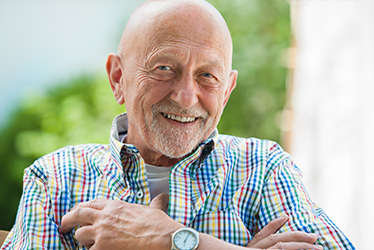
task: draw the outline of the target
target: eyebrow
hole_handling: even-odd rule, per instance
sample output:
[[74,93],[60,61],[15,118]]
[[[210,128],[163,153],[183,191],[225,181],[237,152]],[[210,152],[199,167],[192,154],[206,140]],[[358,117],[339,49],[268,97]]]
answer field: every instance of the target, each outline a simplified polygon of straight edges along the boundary
[[161,60],[162,61],[172,61],[172,64],[175,65],[179,65],[181,64],[177,61],[179,60],[174,60],[173,58],[177,59],[177,57],[172,53],[164,53],[166,54],[159,55],[155,55],[149,56],[145,59],[144,64],[146,68],[150,68],[154,66],[155,64]]
[[[176,54],[169,51],[163,51],[159,53],[151,53],[147,56],[145,60],[146,64],[152,64],[150,63],[156,59],[159,60],[172,60],[178,64],[180,64],[179,61],[181,61],[179,56],[176,55]],[[216,58],[214,58],[199,60],[200,55],[194,58],[195,63],[196,62],[203,62],[203,65],[224,67],[224,61],[216,56],[212,56]]]

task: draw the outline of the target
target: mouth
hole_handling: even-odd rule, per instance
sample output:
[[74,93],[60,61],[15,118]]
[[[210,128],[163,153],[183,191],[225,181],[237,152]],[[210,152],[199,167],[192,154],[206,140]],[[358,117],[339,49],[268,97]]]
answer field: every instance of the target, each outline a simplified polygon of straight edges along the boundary
[[161,113],[165,118],[173,120],[178,122],[185,123],[189,123],[193,122],[197,119],[199,118],[195,117],[183,117],[171,114],[162,113],[161,111]]

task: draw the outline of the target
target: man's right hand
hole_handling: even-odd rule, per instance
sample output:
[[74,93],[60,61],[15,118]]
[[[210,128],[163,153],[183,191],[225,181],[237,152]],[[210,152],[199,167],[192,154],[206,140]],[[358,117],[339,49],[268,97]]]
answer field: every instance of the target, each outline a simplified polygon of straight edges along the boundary
[[298,231],[281,233],[277,234],[276,233],[288,220],[288,216],[284,215],[272,221],[261,230],[261,231],[257,233],[247,246],[247,247],[251,248],[262,249],[299,249],[314,249],[323,250],[323,247],[319,245],[314,245],[318,237],[318,235]]
[[79,225],[75,232],[75,237],[81,245],[92,250],[96,250],[109,249],[113,250],[136,249],[149,249],[158,250],[171,249],[171,234],[184,226],[170,218],[165,212],[168,205],[168,194],[160,194],[152,200],[150,207],[118,200],[114,200],[98,199],[81,203],[76,206],[62,218],[61,227],[61,233],[67,233]]

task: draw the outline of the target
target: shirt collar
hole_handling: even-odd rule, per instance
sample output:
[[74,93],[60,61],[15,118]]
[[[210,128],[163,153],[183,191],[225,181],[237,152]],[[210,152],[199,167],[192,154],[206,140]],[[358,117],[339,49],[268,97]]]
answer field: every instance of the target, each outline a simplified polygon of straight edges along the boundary
[[[128,118],[126,113],[123,113],[116,116],[113,121],[110,134],[110,144],[111,154],[115,162],[119,164],[124,153],[128,155],[132,155],[139,154],[138,150],[135,146],[130,144],[126,144],[120,141],[121,135],[126,135],[128,130]],[[199,156],[195,159],[198,159],[201,164],[204,160],[211,152],[214,148],[217,141],[218,136],[218,132],[217,127],[205,141],[200,144],[195,152]]]

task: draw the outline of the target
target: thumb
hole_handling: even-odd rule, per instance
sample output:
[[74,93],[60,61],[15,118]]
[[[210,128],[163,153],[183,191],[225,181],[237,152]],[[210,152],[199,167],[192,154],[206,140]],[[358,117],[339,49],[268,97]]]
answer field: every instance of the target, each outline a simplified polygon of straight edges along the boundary
[[160,194],[153,198],[150,204],[150,208],[151,207],[162,210],[163,211],[166,213],[167,213],[169,202],[169,195],[165,193],[160,193]]

